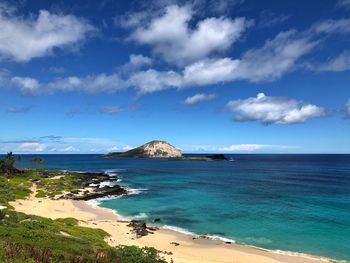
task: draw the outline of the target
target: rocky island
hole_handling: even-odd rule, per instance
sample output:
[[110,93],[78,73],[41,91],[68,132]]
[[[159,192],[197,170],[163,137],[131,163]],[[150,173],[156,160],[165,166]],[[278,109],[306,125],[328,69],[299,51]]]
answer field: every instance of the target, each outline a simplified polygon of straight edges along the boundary
[[115,152],[109,153],[103,156],[104,157],[115,157],[148,158],[178,158],[182,157],[182,155],[181,150],[164,141],[157,140],[153,140],[153,141],[147,143],[143,145],[125,152]]
[[223,160],[229,160],[222,154],[215,154],[204,156],[206,155],[200,156],[183,156],[181,150],[177,148],[165,141],[157,140],[153,140],[143,145],[125,152],[112,152],[104,155],[101,157],[110,158],[166,158],[176,160],[185,160],[200,161]]

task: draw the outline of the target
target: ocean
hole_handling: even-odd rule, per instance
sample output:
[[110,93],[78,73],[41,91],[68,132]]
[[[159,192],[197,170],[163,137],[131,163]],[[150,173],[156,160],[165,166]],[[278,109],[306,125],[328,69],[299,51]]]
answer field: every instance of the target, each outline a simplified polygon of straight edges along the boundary
[[[350,155],[268,155],[234,154],[229,156],[232,161],[186,161],[159,159],[131,159],[127,158],[107,159],[101,158],[97,155],[39,155],[45,159],[45,168],[50,169],[89,171],[104,171],[121,179],[119,184],[127,188],[130,194],[122,197],[99,200],[99,206],[113,209],[126,218],[136,218],[151,222],[157,218],[161,220],[159,224],[181,231],[231,240],[241,244],[251,245],[274,250],[280,250],[305,253],[328,257],[340,260],[350,260]],[[27,167],[34,166],[27,160],[31,157],[25,154],[18,166]]]

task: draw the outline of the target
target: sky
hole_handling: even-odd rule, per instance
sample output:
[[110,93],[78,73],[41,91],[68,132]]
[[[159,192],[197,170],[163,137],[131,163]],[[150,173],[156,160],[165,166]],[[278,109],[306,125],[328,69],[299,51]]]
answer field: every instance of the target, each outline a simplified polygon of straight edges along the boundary
[[187,153],[221,152],[226,153],[350,153],[350,0],[295,1],[211,0],[98,1],[86,0],[77,1],[0,0],[0,152],[69,154],[98,153],[127,150],[154,139],[165,140]]

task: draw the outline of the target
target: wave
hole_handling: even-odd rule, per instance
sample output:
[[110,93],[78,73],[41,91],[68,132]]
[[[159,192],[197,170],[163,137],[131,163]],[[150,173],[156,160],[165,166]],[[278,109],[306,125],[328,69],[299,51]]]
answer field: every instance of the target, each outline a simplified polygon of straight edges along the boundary
[[119,173],[127,171],[124,169],[106,169],[102,171],[112,177],[117,176],[119,176]]
[[199,237],[199,235],[198,235],[193,232],[191,232],[183,228],[178,227],[174,226],[164,225],[165,226],[160,226],[164,229],[166,229],[181,233],[186,235],[190,235],[195,237]]
[[[299,252],[286,251],[282,250],[273,250],[265,249],[270,252],[283,255],[294,256],[302,257],[315,260],[316,259],[326,262],[344,262],[344,263],[348,261],[344,260],[335,260],[325,257],[319,256],[315,256]],[[262,249],[259,247],[254,247],[257,248]],[[253,247],[255,246],[250,246]]]
[[232,239],[216,235],[204,235],[210,239],[215,240],[219,240],[224,242],[235,243],[236,243],[236,241]]
[[132,188],[124,187],[125,189],[128,193],[128,195],[137,195],[149,190],[150,189],[144,188]]

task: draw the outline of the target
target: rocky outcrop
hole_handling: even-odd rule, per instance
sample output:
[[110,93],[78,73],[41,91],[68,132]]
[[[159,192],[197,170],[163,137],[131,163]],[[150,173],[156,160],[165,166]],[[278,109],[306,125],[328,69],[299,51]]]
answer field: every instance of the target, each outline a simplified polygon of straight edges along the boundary
[[164,141],[162,141],[154,140],[143,145],[128,151],[124,152],[115,152],[104,155],[103,157],[127,157],[148,158],[180,158],[182,155],[181,150],[180,150],[175,147]]

